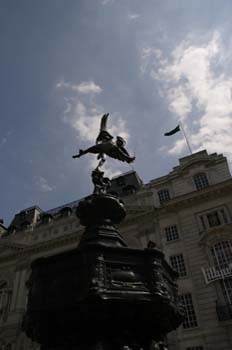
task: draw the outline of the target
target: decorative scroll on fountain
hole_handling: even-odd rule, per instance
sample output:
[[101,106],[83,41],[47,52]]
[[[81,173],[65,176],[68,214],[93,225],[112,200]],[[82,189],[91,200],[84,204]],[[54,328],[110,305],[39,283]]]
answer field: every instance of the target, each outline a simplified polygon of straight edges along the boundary
[[180,325],[182,317],[182,310],[177,301],[177,287],[175,282],[177,275],[167,263],[162,252],[155,247],[143,249],[135,249],[129,248],[117,230],[117,226],[125,218],[126,212],[122,201],[118,198],[107,193],[111,181],[105,177],[101,168],[105,161],[105,155],[130,164],[135,158],[130,156],[125,147],[125,140],[118,136],[115,143],[112,135],[106,129],[108,114],[102,116],[100,131],[95,145],[85,150],[80,150],[79,154],[72,158],[77,158],[89,153],[98,154],[99,164],[92,173],[92,179],[94,186],[93,194],[80,201],[76,213],[85,230],[77,249],[58,254],[54,256],[35,260],[32,264],[32,272],[28,284],[29,288],[28,303],[24,321],[24,330],[29,337],[41,344],[41,350],[70,350],[74,349],[87,350],[112,350],[129,349],[133,350],[164,349],[163,339],[167,333],[175,329]]

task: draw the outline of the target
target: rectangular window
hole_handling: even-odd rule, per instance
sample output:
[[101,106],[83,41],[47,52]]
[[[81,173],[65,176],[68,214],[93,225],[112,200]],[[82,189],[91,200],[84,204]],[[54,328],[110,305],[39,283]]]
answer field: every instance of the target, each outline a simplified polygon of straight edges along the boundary
[[217,226],[221,224],[218,213],[219,212],[215,211],[213,212],[212,212],[208,214],[207,215],[207,216],[209,227],[212,227]]
[[168,190],[166,189],[162,190],[161,189],[158,193],[160,204],[162,204],[164,202],[168,201],[170,199],[170,195]]
[[176,240],[180,238],[179,237],[178,230],[176,225],[172,225],[172,226],[165,227],[166,240],[169,242],[170,241]]
[[210,228],[212,227],[216,227],[220,225],[228,224],[230,221],[227,209],[223,207],[220,207],[220,208],[202,213],[198,216],[200,225],[201,226],[201,230],[205,230]]
[[191,294],[189,293],[178,296],[180,297],[180,302],[181,302],[183,306],[185,311],[185,315],[184,320],[182,324],[183,328],[186,329],[193,328],[198,326],[195,312]]
[[197,190],[200,190],[204,188],[209,186],[208,180],[206,174],[202,173],[198,174],[197,173],[194,177],[194,179],[195,185]]
[[185,265],[184,258],[182,254],[178,254],[180,255],[175,255],[170,257],[170,262],[173,269],[178,272],[179,276],[182,277],[186,276],[187,274],[186,268]]
[[232,305],[232,279],[231,277],[229,278],[224,279],[224,281],[220,281],[221,285],[224,298],[227,304],[228,304]]

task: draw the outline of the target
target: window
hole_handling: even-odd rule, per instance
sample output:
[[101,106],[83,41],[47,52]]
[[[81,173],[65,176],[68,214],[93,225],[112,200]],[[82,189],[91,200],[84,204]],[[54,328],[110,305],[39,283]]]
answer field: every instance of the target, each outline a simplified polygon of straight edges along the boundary
[[232,278],[230,277],[228,278],[227,278],[222,281],[220,281],[223,294],[224,298],[226,302],[227,303],[232,305]]
[[178,254],[180,255],[175,255],[170,257],[170,262],[173,269],[177,271],[180,277],[183,277],[187,275],[187,272],[185,266],[184,258],[182,254]]
[[173,226],[165,227],[166,240],[169,241],[167,242],[179,239],[179,237],[178,230],[176,225],[171,225]]
[[211,248],[211,252],[213,256],[215,266],[218,268],[222,269],[228,267],[229,264],[232,263],[232,245],[231,241],[222,241],[217,243]]
[[68,217],[72,215],[72,209],[69,207],[65,207],[61,209],[60,214],[62,217]]
[[208,180],[206,174],[202,173],[201,173],[194,175],[194,182],[197,190],[200,190],[204,188],[209,186]]
[[42,214],[41,220],[42,218],[42,223],[45,224],[50,223],[52,220],[52,216],[49,214],[44,214],[43,216]]
[[180,297],[180,302],[181,302],[184,308],[185,312],[185,316],[182,325],[184,329],[193,328],[198,326],[195,312],[191,294],[189,293],[178,296]]
[[166,189],[162,189],[164,190],[160,190],[158,193],[160,204],[162,204],[164,202],[169,200],[170,198],[169,191]]
[[221,222],[219,218],[218,212],[217,211],[213,211],[215,212],[212,212],[206,215],[208,220],[209,227],[212,227],[217,226],[221,224]]
[[[230,241],[222,241],[217,243],[211,248],[211,252],[213,257],[216,268],[221,269],[228,268],[231,263],[232,265],[232,242]],[[220,281],[221,286],[223,295],[227,303],[232,304],[232,278],[230,277],[228,278],[224,278],[226,279]]]
[[220,208],[220,213],[224,223],[228,223],[228,219],[224,208],[222,208],[221,210]]
[[186,350],[204,350],[203,346],[199,345],[197,346],[191,346],[186,348]]
[[7,287],[7,283],[5,280],[1,280],[0,283],[0,320],[3,322],[5,322],[7,318],[7,316],[10,310],[12,297],[12,290]]
[[206,212],[203,214],[199,215],[199,218],[201,229],[205,230],[210,228],[226,224],[228,224],[230,220],[229,219],[228,212],[226,208],[224,207],[220,207],[220,208]]

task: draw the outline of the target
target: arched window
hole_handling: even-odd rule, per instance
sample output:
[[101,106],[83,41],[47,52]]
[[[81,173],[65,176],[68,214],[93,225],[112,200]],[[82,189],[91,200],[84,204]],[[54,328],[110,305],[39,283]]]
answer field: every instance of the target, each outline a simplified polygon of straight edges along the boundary
[[168,201],[170,198],[169,190],[167,189],[163,189],[158,192],[158,193],[160,204],[162,204],[164,202]]
[[[221,241],[215,244],[211,249],[212,254],[216,268],[220,269],[224,269],[229,267],[232,263],[232,241],[228,240],[226,241]],[[222,290],[223,295],[226,302],[227,303],[232,304],[232,278],[230,277],[222,280],[220,280],[220,283]]]
[[206,174],[204,173],[199,173],[195,175],[194,176],[194,182],[197,190],[200,190],[204,188],[209,186],[208,180]]
[[215,244],[211,249],[212,254],[214,261],[214,263],[216,267],[221,269],[229,267],[227,266],[232,263],[232,243],[229,239],[228,241],[221,241]]

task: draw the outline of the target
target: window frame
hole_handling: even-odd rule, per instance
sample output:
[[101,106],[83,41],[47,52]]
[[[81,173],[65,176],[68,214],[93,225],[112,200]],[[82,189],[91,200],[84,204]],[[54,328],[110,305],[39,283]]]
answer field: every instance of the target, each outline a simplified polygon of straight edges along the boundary
[[193,176],[193,180],[194,182],[195,188],[197,191],[209,187],[209,183],[208,178],[205,172],[199,172],[201,173],[197,173]]
[[[183,321],[182,326],[184,330],[195,328],[199,327],[198,326],[198,323],[193,300],[192,295],[191,293],[186,293],[179,295],[179,299],[184,308],[185,312],[185,316]],[[186,304],[185,302],[186,300]]]
[[179,232],[178,228],[176,224],[171,225],[167,226],[164,229],[165,234],[166,238],[166,242],[168,243],[173,242],[179,240],[180,236],[179,238]]
[[186,278],[187,276],[187,270],[185,261],[184,257],[182,253],[180,253],[178,254],[172,255],[169,257],[170,263],[173,269],[179,274],[179,278]]
[[[225,206],[219,206],[221,207],[212,208],[208,210],[197,214],[198,222],[199,228],[200,226],[200,231],[205,231],[209,229],[213,229],[216,227],[218,227],[229,224],[231,222],[230,215],[228,208]],[[213,214],[217,216],[218,222],[218,224],[212,224],[212,221],[210,224],[210,215],[214,215]]]
[[170,194],[170,192],[168,188],[165,188],[161,189],[157,192],[159,200],[159,202],[161,205],[166,202],[170,200],[171,199]]

